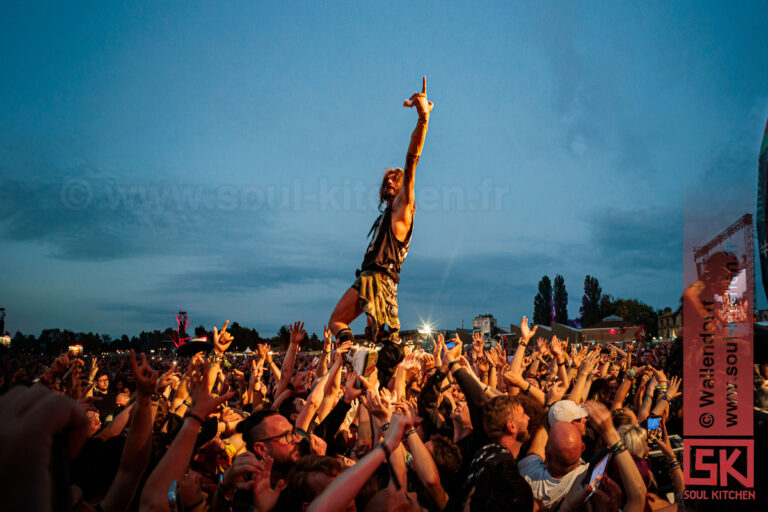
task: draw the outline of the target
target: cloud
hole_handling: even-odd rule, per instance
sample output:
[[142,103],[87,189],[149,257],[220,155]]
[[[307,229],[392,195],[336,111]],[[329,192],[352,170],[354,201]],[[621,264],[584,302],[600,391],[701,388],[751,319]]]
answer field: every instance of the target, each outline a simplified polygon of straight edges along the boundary
[[682,276],[682,213],[679,207],[632,210],[606,209],[592,214],[588,219],[590,226],[590,242],[586,249],[590,260],[599,264],[609,275],[619,276],[634,274],[653,278],[670,273],[678,273]]
[[108,261],[146,256],[183,255],[199,252],[201,246],[233,247],[266,227],[271,216],[269,210],[249,202],[250,189],[221,185],[211,185],[166,181],[132,181],[88,168],[79,168],[64,172],[45,170],[38,172],[16,168],[0,180],[0,236],[10,241],[37,242],[48,248],[50,256],[61,259],[83,261]]

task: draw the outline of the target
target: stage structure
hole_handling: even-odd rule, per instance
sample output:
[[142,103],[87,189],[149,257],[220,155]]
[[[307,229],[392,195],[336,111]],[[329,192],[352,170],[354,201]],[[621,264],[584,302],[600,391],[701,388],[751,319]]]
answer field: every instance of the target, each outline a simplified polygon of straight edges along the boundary
[[[727,250],[733,246],[728,243],[732,241],[740,243],[740,247],[751,248],[753,239],[752,229],[753,223],[752,214],[746,214],[732,224],[705,245],[700,247],[694,247],[693,250],[697,273],[700,279],[704,275],[705,263],[712,253],[718,250]],[[754,268],[754,256],[752,250],[744,250],[739,262],[739,268],[746,272],[747,271]],[[753,279],[743,279],[739,284],[748,288],[744,291],[754,298]]]
[[190,340],[190,336],[187,334],[188,320],[188,313],[180,309],[178,314],[176,316],[177,326],[175,330],[172,335],[172,339],[174,346],[178,348],[183,345]]

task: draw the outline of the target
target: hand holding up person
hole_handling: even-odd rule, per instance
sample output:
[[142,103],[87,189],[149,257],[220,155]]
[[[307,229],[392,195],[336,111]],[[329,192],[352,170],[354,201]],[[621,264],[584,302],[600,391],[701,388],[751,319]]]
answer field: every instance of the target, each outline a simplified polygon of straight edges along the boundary
[[344,394],[343,399],[347,404],[351,404],[353,400],[361,396],[363,391],[356,388],[355,384],[357,380],[357,375],[355,371],[349,373],[345,382]]

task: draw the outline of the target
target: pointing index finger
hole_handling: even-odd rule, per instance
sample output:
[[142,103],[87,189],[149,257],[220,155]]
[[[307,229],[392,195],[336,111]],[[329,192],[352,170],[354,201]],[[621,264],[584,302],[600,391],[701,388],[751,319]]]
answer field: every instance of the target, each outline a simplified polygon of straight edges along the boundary
[[423,84],[422,93],[425,94],[427,93],[426,77],[424,74],[423,79]]

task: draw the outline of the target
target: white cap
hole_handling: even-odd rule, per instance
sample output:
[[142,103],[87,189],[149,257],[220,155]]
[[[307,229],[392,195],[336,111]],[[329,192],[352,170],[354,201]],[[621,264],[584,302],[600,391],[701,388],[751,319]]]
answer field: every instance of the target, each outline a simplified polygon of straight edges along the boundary
[[569,400],[562,400],[553,404],[550,408],[548,414],[548,423],[551,428],[555,423],[563,421],[570,422],[589,416],[583,406],[577,404],[573,401]]

